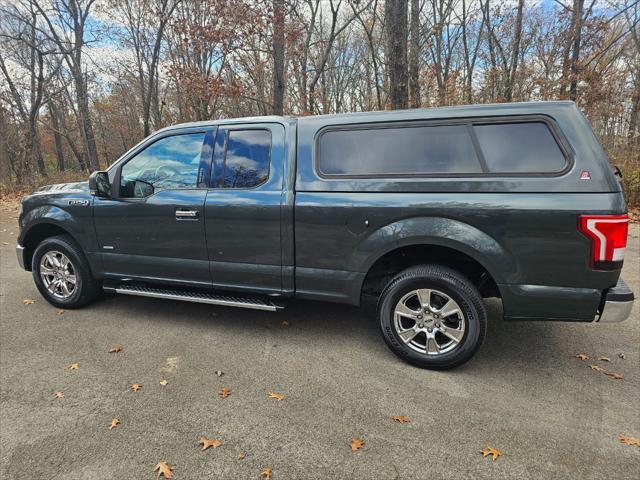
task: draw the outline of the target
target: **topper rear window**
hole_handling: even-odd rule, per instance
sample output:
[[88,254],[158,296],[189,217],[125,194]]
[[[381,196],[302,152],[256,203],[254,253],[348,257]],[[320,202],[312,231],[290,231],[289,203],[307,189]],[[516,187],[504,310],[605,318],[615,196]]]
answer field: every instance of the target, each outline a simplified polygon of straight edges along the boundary
[[419,125],[379,124],[368,126],[329,127],[319,135],[317,147],[317,169],[321,176],[352,177],[455,176],[541,174],[556,174],[567,167],[567,157],[547,124],[543,121],[522,121],[491,123],[462,121],[451,125]]

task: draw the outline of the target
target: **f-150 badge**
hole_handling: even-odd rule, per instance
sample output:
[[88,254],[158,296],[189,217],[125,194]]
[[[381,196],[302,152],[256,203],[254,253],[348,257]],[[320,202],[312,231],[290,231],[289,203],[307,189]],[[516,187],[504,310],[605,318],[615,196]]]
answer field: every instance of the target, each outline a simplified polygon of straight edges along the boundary
[[89,201],[89,200],[71,199],[73,200],[68,200],[68,205],[73,206],[88,206],[90,202]]

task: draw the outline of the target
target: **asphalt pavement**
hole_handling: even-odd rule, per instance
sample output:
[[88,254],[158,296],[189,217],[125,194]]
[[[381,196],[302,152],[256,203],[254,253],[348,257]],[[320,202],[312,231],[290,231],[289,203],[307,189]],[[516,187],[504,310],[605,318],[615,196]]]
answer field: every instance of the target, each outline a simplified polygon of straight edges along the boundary
[[[485,344],[472,360],[454,371],[436,372],[410,367],[386,348],[371,310],[339,305],[298,301],[276,313],[122,296],[108,296],[81,310],[60,312],[40,297],[28,272],[20,270],[15,260],[16,212],[4,209],[0,223],[0,478],[5,479],[155,479],[154,467],[163,460],[174,466],[174,479],[256,479],[268,464],[273,479],[555,479],[635,479],[640,475],[640,447],[621,444],[618,434],[640,438],[640,304],[637,300],[631,319],[619,324],[504,323],[499,301],[488,302],[489,326]],[[639,227],[632,226],[623,276],[636,294],[640,293]],[[202,451],[198,441],[203,436],[221,440],[223,445]],[[504,454],[494,461],[479,454],[488,445]],[[588,367],[590,363],[624,376],[619,381]],[[363,438],[365,446],[354,453],[349,446],[352,439]],[[391,416],[406,415],[409,423],[395,423]],[[268,397],[268,391],[285,395],[281,401]],[[573,357],[578,352],[592,357],[586,362]],[[232,391],[226,399],[218,395],[223,387]],[[115,429],[107,429],[114,417],[121,422]],[[129,388],[134,382],[143,385],[137,393]],[[121,353],[107,353],[120,345]]]

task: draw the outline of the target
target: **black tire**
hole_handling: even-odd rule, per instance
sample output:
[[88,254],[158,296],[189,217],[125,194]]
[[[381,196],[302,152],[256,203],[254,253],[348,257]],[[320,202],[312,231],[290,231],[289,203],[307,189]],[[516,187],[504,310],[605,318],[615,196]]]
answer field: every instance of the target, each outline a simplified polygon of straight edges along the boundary
[[[32,259],[32,272],[35,283],[42,296],[50,303],[58,308],[69,309],[80,308],[93,300],[99,295],[102,284],[93,277],[88,263],[81,249],[69,235],[59,235],[46,238],[36,247]],[[76,279],[76,284],[69,298],[60,298],[48,290],[40,274],[40,266],[42,257],[49,252],[55,251],[62,253],[70,260]]]
[[[447,267],[436,265],[421,265],[406,269],[393,278],[381,294],[378,304],[378,317],[383,338],[394,353],[404,360],[419,367],[437,370],[450,369],[460,365],[470,359],[482,344],[486,335],[487,316],[482,298],[476,287],[464,276]],[[456,316],[452,317],[461,330],[460,322],[464,322],[464,332],[462,338],[452,350],[434,355],[418,352],[402,340],[395,325],[395,308],[399,301],[417,289],[431,289],[444,293],[457,303],[465,319]],[[435,291],[435,298],[442,298]],[[427,344],[426,333],[422,333]],[[429,321],[435,321],[432,317]]]

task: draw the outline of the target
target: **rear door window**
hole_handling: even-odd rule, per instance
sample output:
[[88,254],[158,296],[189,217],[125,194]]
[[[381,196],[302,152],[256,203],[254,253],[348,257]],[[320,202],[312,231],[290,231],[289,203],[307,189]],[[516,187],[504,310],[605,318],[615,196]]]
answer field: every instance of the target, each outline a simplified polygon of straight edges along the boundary
[[226,146],[223,157],[220,151],[221,144],[216,145],[217,154],[214,154],[216,174],[219,188],[230,188],[243,189],[255,187],[267,181],[269,177],[271,148],[271,131],[264,129],[248,129],[246,130],[224,130],[217,135],[226,135]]
[[511,123],[477,124],[473,127],[476,135],[488,169],[492,173],[550,173],[562,171],[566,165],[566,158],[548,127],[544,122],[522,122],[520,123]]

